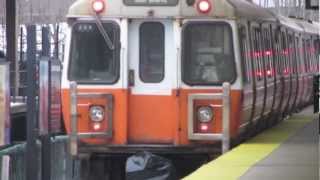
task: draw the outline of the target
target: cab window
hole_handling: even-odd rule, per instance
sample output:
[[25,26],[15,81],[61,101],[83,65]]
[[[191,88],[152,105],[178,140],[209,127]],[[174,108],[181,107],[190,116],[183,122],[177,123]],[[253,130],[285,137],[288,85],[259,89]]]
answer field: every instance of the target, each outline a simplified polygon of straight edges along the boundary
[[236,78],[236,74],[234,56],[234,52],[231,28],[229,24],[222,22],[195,22],[186,24],[183,30],[182,61],[182,76],[185,83],[189,85],[220,85],[224,82],[233,82]]

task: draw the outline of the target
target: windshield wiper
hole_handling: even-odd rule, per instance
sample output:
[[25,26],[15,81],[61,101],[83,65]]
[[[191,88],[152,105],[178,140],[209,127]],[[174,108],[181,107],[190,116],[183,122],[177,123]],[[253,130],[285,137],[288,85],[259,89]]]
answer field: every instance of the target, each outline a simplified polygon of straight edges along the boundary
[[95,20],[96,20],[95,22],[98,28],[98,29],[103,37],[107,45],[110,50],[114,50],[115,48],[113,42],[112,43],[111,39],[108,34],[104,28],[100,19],[96,13],[95,15]]

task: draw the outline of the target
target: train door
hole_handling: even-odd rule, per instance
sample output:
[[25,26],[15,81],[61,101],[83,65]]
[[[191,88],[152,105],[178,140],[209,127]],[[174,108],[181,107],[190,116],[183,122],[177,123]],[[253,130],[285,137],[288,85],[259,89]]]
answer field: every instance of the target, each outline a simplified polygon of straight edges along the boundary
[[308,36],[308,38],[306,42],[306,45],[305,52],[307,56],[306,62],[307,66],[307,80],[308,84],[307,89],[307,93],[305,97],[307,105],[308,104],[312,103],[311,102],[312,89],[313,77],[312,60],[313,62],[312,52],[310,51],[312,47],[311,46],[311,36]]
[[275,101],[273,107],[273,111],[275,114],[276,115],[280,113],[280,108],[282,97],[282,93],[283,85],[281,82],[281,73],[282,73],[281,69],[282,65],[281,46],[281,42],[280,33],[277,28],[276,26],[272,28],[273,48],[275,61],[274,62],[275,66],[274,70],[275,80],[276,92],[275,97]]
[[290,97],[289,105],[287,111],[288,113],[292,113],[292,111],[294,107],[295,102],[297,98],[298,92],[298,82],[297,65],[296,51],[294,51],[295,47],[295,35],[292,31],[292,34],[289,35],[289,42],[291,62],[291,71],[290,69],[291,77],[292,91]]
[[242,73],[243,79],[243,91],[242,114],[241,121],[240,123],[241,129],[245,130],[245,127],[250,123],[252,116],[253,107],[254,101],[254,95],[253,90],[254,88],[252,72],[252,62],[250,54],[251,50],[250,49],[250,38],[247,24],[244,23],[239,25],[239,37],[241,56],[241,63],[243,71]]
[[301,107],[302,103],[304,88],[304,71],[305,71],[303,59],[302,44],[301,34],[296,37],[296,43],[297,61],[297,69],[299,81],[298,94],[298,96],[296,102],[296,107],[299,108]]
[[289,69],[288,45],[287,38],[286,33],[287,35],[286,29],[282,29],[281,32],[280,40],[281,48],[281,52],[280,52],[282,57],[281,64],[280,72],[281,76],[281,82],[283,86],[282,91],[282,96],[281,107],[280,109],[281,113],[284,113],[289,97],[290,91],[290,80]]
[[254,94],[255,98],[254,107],[254,121],[256,121],[260,118],[263,111],[263,107],[265,98],[265,92],[264,88],[265,84],[264,71],[264,66],[262,52],[262,47],[261,40],[262,42],[261,34],[261,30],[260,25],[256,24],[251,26],[251,38],[253,50],[253,63],[254,71],[255,87]]
[[128,139],[130,144],[170,144],[174,143],[174,129],[177,129],[177,96],[172,92],[176,89],[177,75],[177,57],[174,38],[174,26],[172,21],[168,20],[154,20],[150,21],[140,20],[132,20],[128,25],[128,36],[129,41],[128,48],[129,80],[129,102],[128,125]]
[[293,51],[294,59],[294,68],[295,74],[296,88],[296,92],[294,96],[295,98],[293,104],[291,108],[291,112],[298,108],[297,107],[299,100],[301,96],[300,95],[301,90],[302,80],[300,72],[300,66],[299,62],[301,61],[300,59],[299,52],[300,50],[298,49],[299,45],[299,35],[296,33],[295,32],[293,39],[294,43],[293,45],[294,53]]
[[289,114],[293,102],[295,98],[293,95],[296,93],[296,83],[295,78],[294,63],[294,59],[292,48],[293,50],[293,45],[294,41],[293,36],[293,32],[291,31],[287,31],[287,48],[285,52],[287,56],[288,60],[287,68],[285,69],[285,73],[288,74],[289,78],[289,88],[288,101],[286,102],[285,113],[285,114]]

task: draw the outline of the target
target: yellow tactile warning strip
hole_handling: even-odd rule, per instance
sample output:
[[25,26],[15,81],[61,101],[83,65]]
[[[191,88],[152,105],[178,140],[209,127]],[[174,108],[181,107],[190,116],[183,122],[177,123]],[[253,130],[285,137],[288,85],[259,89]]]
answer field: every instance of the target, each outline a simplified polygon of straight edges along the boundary
[[223,155],[209,163],[203,166],[193,173],[185,178],[183,180],[235,180],[239,178],[248,170],[258,162],[262,160],[266,157],[277,148],[286,140],[291,136],[298,130],[303,127],[308,123],[315,119],[317,117],[310,115],[301,115],[297,114],[289,119],[284,121],[278,125],[266,131],[243,144],[240,145],[229,152]]

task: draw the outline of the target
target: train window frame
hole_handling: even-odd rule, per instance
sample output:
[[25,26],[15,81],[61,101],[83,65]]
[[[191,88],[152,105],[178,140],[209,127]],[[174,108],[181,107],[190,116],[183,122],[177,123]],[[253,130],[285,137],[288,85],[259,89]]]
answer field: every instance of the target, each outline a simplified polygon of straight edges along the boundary
[[227,82],[231,83],[229,84],[234,84],[236,81],[238,77],[237,67],[236,60],[235,48],[234,41],[234,36],[233,29],[230,23],[223,21],[196,21],[198,20],[192,21],[192,20],[183,24],[181,32],[181,76],[182,82],[189,86],[220,86],[224,83],[222,82],[207,83],[197,82],[190,82],[185,76],[185,43],[186,39],[185,36],[185,32],[188,26],[194,25],[205,24],[224,25],[227,27],[230,35],[230,44],[231,42],[230,48],[230,52],[232,52],[233,78]]
[[154,6],[158,6],[163,7],[167,6],[172,7],[177,6],[179,4],[179,0],[174,0],[174,2],[172,3],[163,4],[159,3],[153,3],[153,4],[149,2],[151,0],[144,0],[148,2],[136,3],[132,2],[128,2],[128,0],[122,0],[123,4],[127,6],[149,6],[147,7]]
[[[165,38],[166,33],[165,30],[165,25],[162,23],[158,21],[148,21],[140,24],[139,29],[139,77],[142,82],[147,83],[160,83],[164,80],[165,76],[165,72],[166,72],[165,68],[166,60],[166,55],[165,57],[166,52],[165,48],[166,48],[165,44],[166,36]],[[142,73],[142,60],[141,56],[142,52],[142,40],[141,35],[143,34],[142,31],[142,27],[149,24],[156,24],[161,25],[162,31],[162,43],[163,41],[162,54],[163,58],[162,63],[162,68],[161,77],[159,80],[151,81],[146,80]]]
[[97,23],[93,20],[79,20],[72,23],[71,28],[70,48],[69,53],[67,79],[70,81],[75,81],[80,85],[84,84],[93,85],[112,85],[117,84],[120,78],[121,64],[120,60],[121,62],[120,56],[121,50],[120,45],[121,47],[121,39],[120,34],[121,34],[120,30],[120,26],[116,21],[110,20],[105,20],[101,23],[103,24],[112,24],[114,28],[113,30],[114,32],[114,48],[115,46],[114,54],[114,58],[117,68],[116,74],[116,78],[112,81],[111,82],[101,81],[85,81],[73,80],[71,77],[71,64],[72,58],[71,60],[72,51],[71,46],[72,48],[74,33],[73,35],[74,27],[77,25],[83,23],[88,23],[95,24]]

